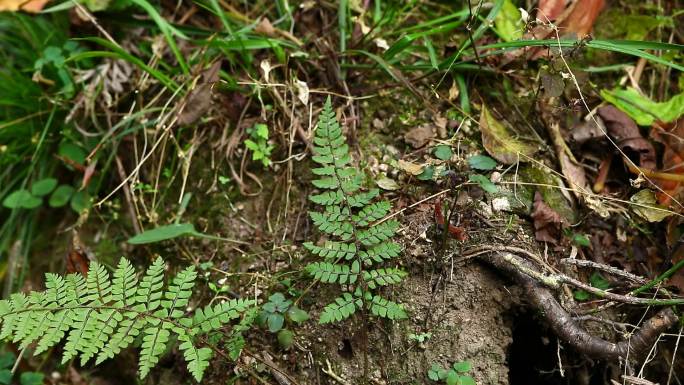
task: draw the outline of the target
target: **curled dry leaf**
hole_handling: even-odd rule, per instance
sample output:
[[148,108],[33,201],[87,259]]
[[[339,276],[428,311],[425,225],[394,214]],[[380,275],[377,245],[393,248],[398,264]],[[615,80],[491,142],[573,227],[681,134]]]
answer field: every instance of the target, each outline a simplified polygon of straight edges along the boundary
[[608,105],[598,109],[598,114],[602,119],[611,138],[613,138],[621,150],[628,154],[638,154],[639,165],[644,168],[652,170],[656,168],[656,157],[655,150],[652,144],[642,136],[636,123],[628,116],[614,106]]
[[423,165],[407,161],[401,160],[400,159],[397,163],[397,167],[402,170],[410,174],[415,176],[420,175],[423,171]]
[[535,237],[538,241],[542,241],[557,244],[560,236],[562,227],[565,224],[563,218],[547,204],[544,201],[541,193],[537,191],[534,196],[533,211],[531,215],[535,231]]
[[419,148],[425,146],[429,141],[435,137],[434,125],[430,124],[424,124],[414,128],[407,132],[404,136],[404,140],[410,145],[414,148]]
[[506,164],[516,164],[519,160],[523,162],[535,152],[535,147],[529,143],[517,138],[500,122],[493,117],[487,107],[483,104],[479,123],[481,130],[483,146],[491,156],[500,162]]
[[672,215],[672,213],[657,205],[655,193],[647,188],[638,192],[631,197],[629,201],[636,204],[631,207],[633,211],[646,220],[650,222],[659,222]]
[[202,77],[200,82],[191,92],[187,100],[187,102],[180,115],[178,121],[179,125],[188,125],[197,121],[208,111],[212,104],[212,87],[219,79],[219,73],[221,66],[221,60],[218,60],[202,73]]

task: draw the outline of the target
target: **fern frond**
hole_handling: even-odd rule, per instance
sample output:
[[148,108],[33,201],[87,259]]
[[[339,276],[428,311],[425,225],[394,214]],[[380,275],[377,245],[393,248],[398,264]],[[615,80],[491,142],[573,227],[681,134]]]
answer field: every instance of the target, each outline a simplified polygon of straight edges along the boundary
[[197,310],[195,316],[184,317],[197,275],[193,266],[187,268],[178,273],[164,291],[164,261],[159,257],[147,270],[139,283],[136,278],[136,273],[129,261],[122,259],[113,275],[113,281],[104,266],[96,262],[91,263],[87,278],[79,274],[69,274],[65,278],[52,274],[46,274],[46,291],[32,292],[28,295],[18,293],[5,300],[0,300],[0,338],[19,342],[22,349],[37,341],[36,354],[43,352],[65,339],[62,359],[64,363],[78,356],[82,365],[96,356],[96,364],[114,356],[133,342],[138,335],[142,334],[142,345],[139,362],[139,374],[143,379],[158,362],[160,357],[165,351],[172,335],[176,335],[188,365],[188,369],[196,380],[200,381],[212,355],[209,348],[196,346],[194,339],[199,333],[218,329],[256,305],[254,300],[234,300]]
[[320,316],[319,323],[322,324],[344,320],[353,314],[357,309],[362,307],[363,303],[361,298],[356,298],[349,293],[343,293],[341,297],[336,298],[333,303],[328,304],[323,310]]
[[[321,166],[312,169],[312,173],[320,178],[311,181],[316,188],[329,190],[310,197],[311,201],[324,207],[323,212],[311,211],[310,216],[315,226],[322,232],[329,235],[332,240],[326,240],[322,247],[309,242],[305,243],[304,247],[326,261],[310,263],[306,269],[314,278],[323,282],[343,285],[355,295],[346,292],[325,307],[318,322],[325,323],[346,319],[362,308],[369,309],[372,314],[399,320],[405,313],[400,306],[372,294],[369,290],[400,282],[406,274],[402,269],[380,267],[374,270],[364,270],[367,265],[379,264],[400,254],[402,246],[390,240],[396,233],[399,227],[399,221],[391,220],[378,224],[373,224],[386,216],[391,211],[391,204],[387,201],[372,202],[380,194],[378,189],[361,191],[365,175],[352,165],[352,158],[344,136],[328,98],[320,115],[314,138],[314,155],[311,159]],[[338,263],[342,260],[351,261],[351,264]]]
[[258,314],[258,308],[254,307],[245,311],[243,318],[232,330],[231,335],[227,343],[229,357],[235,362],[239,357],[245,344],[243,333],[249,329],[254,322]]

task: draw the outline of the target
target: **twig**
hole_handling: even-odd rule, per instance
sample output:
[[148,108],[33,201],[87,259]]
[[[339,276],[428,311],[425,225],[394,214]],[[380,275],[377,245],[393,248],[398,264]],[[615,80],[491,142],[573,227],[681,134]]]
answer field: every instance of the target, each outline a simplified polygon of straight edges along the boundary
[[327,369],[322,369],[323,372],[339,383],[343,385],[350,385],[348,382],[336,374],[334,372],[328,359],[326,359],[326,363]]
[[565,258],[560,260],[561,263],[567,265],[573,265],[583,267],[589,267],[606,272],[615,276],[621,277],[640,284],[645,284],[649,281],[647,279],[630,273],[608,265],[598,263],[593,261],[587,260],[580,260],[572,258]]
[[[665,331],[676,323],[678,319],[671,308],[667,307],[645,322],[641,329],[632,334],[629,340],[613,343],[591,335],[576,322],[558,302],[551,291],[529,275],[534,270],[530,263],[521,258],[508,253],[499,252],[493,255],[489,254],[480,259],[507,273],[523,287],[530,302],[543,314],[553,330],[558,336],[579,351],[591,356],[612,360],[623,359],[637,359],[647,352],[654,341]],[[542,275],[535,271],[534,275]]]

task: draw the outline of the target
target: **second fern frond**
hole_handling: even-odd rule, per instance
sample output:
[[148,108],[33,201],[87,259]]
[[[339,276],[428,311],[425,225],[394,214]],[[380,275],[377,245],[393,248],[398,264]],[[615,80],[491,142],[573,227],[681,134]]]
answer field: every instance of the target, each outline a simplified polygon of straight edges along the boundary
[[54,274],[46,274],[46,291],[13,294],[10,299],[0,301],[0,339],[10,339],[22,348],[37,342],[34,354],[40,354],[58,343],[66,337],[62,362],[66,362],[79,355],[81,366],[95,357],[96,364],[113,357],[132,343],[140,335],[142,339],[142,347],[139,360],[139,374],[143,379],[158,362],[172,335],[176,336],[190,372],[197,381],[201,381],[213,352],[209,347],[199,347],[201,335],[220,328],[240,316],[255,304],[253,300],[236,299],[196,309],[193,316],[185,315],[196,277],[195,267],[191,266],[178,273],[164,291],[164,262],[160,257],[149,267],[140,281],[136,277],[135,270],[129,261],[122,257],[112,279],[104,266],[96,262],[91,263],[87,278],[80,274],[70,274],[64,277]]
[[322,212],[309,212],[315,226],[329,237],[321,246],[308,241],[304,246],[312,253],[323,258],[323,260],[309,264],[306,269],[316,279],[322,282],[341,285],[343,289],[342,295],[323,308],[319,322],[326,323],[346,319],[360,309],[368,310],[371,314],[390,319],[406,318],[406,313],[402,305],[384,298],[376,292],[379,287],[398,283],[406,276],[406,272],[396,267],[382,267],[379,265],[400,255],[402,246],[391,240],[400,226],[396,220],[391,220],[375,225],[377,221],[385,217],[391,209],[391,204],[384,200],[374,202],[380,191],[376,189],[362,191],[363,176],[353,164],[347,143],[328,98],[320,115],[314,142],[314,161],[321,166],[311,170],[319,178],[312,181],[314,186],[325,191],[310,197],[311,201],[324,207]]

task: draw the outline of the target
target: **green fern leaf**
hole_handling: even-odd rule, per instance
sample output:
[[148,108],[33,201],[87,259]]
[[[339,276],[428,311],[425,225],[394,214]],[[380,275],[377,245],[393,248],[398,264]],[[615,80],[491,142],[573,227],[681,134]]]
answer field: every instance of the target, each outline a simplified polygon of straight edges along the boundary
[[196,277],[195,268],[191,266],[178,273],[170,283],[167,290],[163,290],[164,261],[159,258],[148,268],[140,283],[136,279],[136,274],[130,262],[124,259],[120,261],[111,281],[107,271],[103,265],[93,262],[86,278],[79,274],[71,274],[63,278],[53,274],[46,274],[46,291],[14,294],[7,300],[0,300],[0,334],[4,340],[10,338],[23,348],[38,340],[36,354],[42,353],[65,338],[62,360],[65,363],[80,354],[81,365],[96,356],[96,364],[114,356],[131,343],[142,333],[142,346],[139,363],[140,378],[147,376],[166,349],[173,333],[177,336],[188,365],[188,369],[196,380],[200,381],[212,355],[211,348],[196,346],[193,339],[197,333],[218,329],[250,309],[255,315],[254,300],[234,300],[197,310],[195,317],[184,317]]
[[392,301],[386,299],[378,295],[374,295],[371,300],[370,307],[371,313],[374,315],[392,320],[408,318],[405,311],[403,306]]
[[333,260],[344,259],[349,260],[355,257],[357,251],[356,246],[354,243],[327,241],[322,248],[310,242],[304,243],[304,247],[313,253],[328,260]]
[[161,327],[164,326],[160,323],[153,327],[146,328],[144,331],[142,347],[139,363],[139,370],[140,378],[145,378],[149,372],[151,368],[155,366],[158,362],[159,358],[165,350],[170,336],[170,332],[167,328]]
[[359,226],[365,227],[378,220],[384,217],[388,214],[391,207],[390,203],[387,201],[381,201],[366,206],[356,215],[353,218],[354,222]]
[[365,265],[370,265],[374,262],[379,263],[385,260],[391,259],[397,257],[401,253],[402,247],[398,243],[392,242],[383,242],[369,249],[360,251],[359,255],[361,259]]
[[245,332],[249,329],[254,322],[258,314],[258,308],[254,307],[247,310],[239,324],[234,327],[228,340],[227,345],[229,357],[235,362],[239,357],[245,344],[245,340],[243,334]]
[[399,222],[394,220],[390,220],[367,229],[358,232],[357,238],[364,246],[374,246],[390,239],[395,234],[399,227]]
[[363,207],[367,205],[375,198],[379,195],[379,189],[371,189],[370,191],[358,193],[351,195],[347,198],[349,205],[354,208],[358,208]]
[[384,286],[392,284],[396,284],[400,282],[407,274],[405,271],[397,268],[381,268],[376,270],[364,271],[364,277],[370,289],[374,289],[378,286]]
[[329,205],[336,205],[342,203],[344,199],[344,196],[341,190],[337,190],[333,191],[327,191],[323,193],[315,195],[310,196],[309,199],[316,204],[328,206]]
[[189,335],[183,333],[179,335],[179,340],[181,343],[179,347],[183,353],[189,371],[199,383],[202,379],[204,372],[209,365],[209,361],[213,354],[212,350],[208,348],[198,348],[193,344],[192,339]]
[[147,270],[145,275],[139,285],[137,290],[136,301],[137,305],[133,308],[138,311],[153,311],[159,307],[161,303],[160,299],[162,295],[161,291],[160,291],[163,285],[163,279],[164,263],[163,261],[159,256]]
[[354,261],[351,267],[348,265],[335,264],[327,262],[318,262],[312,263],[307,266],[307,271],[316,279],[326,283],[352,284],[357,282],[359,270],[358,261]]
[[322,324],[343,320],[349,317],[355,313],[357,309],[363,307],[362,299],[353,297],[350,293],[343,293],[341,297],[336,298],[334,302],[327,305],[322,312],[319,319],[319,323]]

